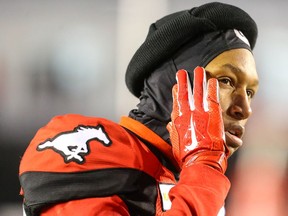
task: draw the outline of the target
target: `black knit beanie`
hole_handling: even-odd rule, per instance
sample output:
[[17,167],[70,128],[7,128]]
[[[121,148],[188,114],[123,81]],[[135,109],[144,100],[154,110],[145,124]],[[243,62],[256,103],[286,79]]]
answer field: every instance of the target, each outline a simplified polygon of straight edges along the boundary
[[126,73],[126,84],[131,93],[137,97],[140,96],[144,85],[144,81],[153,71],[157,67],[170,57],[185,44],[198,37],[207,33],[221,30],[236,29],[242,32],[249,41],[251,49],[253,49],[255,45],[257,37],[257,26],[253,19],[243,10],[234,6],[217,2],[213,2],[187,10],[174,13],[164,17],[151,25],[145,41],[136,52],[129,63]]

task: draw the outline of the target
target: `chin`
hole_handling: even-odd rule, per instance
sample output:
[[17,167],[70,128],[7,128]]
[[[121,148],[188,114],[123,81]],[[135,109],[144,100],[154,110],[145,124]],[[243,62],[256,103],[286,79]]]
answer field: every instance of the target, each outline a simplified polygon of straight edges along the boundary
[[232,155],[239,149],[234,147],[228,146],[228,147],[229,153],[228,158],[232,156]]

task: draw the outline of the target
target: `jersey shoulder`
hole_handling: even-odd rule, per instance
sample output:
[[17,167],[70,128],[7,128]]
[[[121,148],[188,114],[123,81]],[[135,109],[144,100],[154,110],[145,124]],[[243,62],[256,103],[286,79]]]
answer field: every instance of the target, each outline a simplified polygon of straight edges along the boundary
[[[55,116],[46,126],[40,128],[30,143],[24,154],[20,164],[20,174],[19,178],[21,186],[20,194],[24,196],[24,204],[28,212],[36,212],[52,203],[61,203],[68,200],[83,199],[90,197],[102,197],[112,196],[118,194],[127,194],[122,198],[135,203],[134,199],[140,199],[137,197],[144,197],[148,199],[144,202],[155,203],[156,187],[156,178],[162,174],[161,165],[157,158],[143,142],[133,133],[116,123],[106,119],[72,114],[68,114],[61,116]],[[139,187],[148,189],[144,189],[139,191]],[[149,195],[143,193],[149,191]],[[134,191],[132,195],[130,191]]]
[[20,175],[25,172],[35,171],[48,172],[74,172],[117,167],[123,167],[140,168],[143,162],[140,158],[153,157],[151,154],[147,154],[147,150],[143,144],[138,140],[136,136],[130,133],[120,125],[112,121],[102,118],[90,117],[74,114],[67,114],[60,116],[56,116],[46,125],[38,130],[25,152],[20,165]]

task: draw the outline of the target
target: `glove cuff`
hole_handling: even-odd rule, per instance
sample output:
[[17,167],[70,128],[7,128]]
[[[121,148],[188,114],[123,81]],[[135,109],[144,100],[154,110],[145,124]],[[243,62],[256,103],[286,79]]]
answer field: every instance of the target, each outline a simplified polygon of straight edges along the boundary
[[189,157],[187,157],[184,163],[186,167],[190,166],[192,164],[199,164],[199,163],[208,165],[209,166],[214,168],[224,174],[227,168],[227,157],[225,153],[226,152],[218,151],[202,151],[192,155]]

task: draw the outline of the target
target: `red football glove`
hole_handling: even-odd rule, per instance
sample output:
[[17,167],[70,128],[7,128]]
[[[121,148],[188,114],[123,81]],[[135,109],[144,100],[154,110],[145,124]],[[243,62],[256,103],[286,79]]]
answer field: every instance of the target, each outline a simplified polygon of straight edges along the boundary
[[172,92],[173,96],[173,110],[171,114],[171,121],[167,126],[170,136],[174,156],[180,168],[184,165],[188,166],[193,163],[200,163],[208,165],[215,168],[223,173],[226,171],[227,165],[227,156],[229,152],[225,144],[225,136],[220,104],[219,105],[218,81],[214,78],[208,79],[208,88],[206,84],[206,73],[203,67],[197,67],[194,71],[194,82],[193,95],[192,93],[191,86],[187,72],[184,70],[179,70],[176,75],[177,83],[173,88]]

